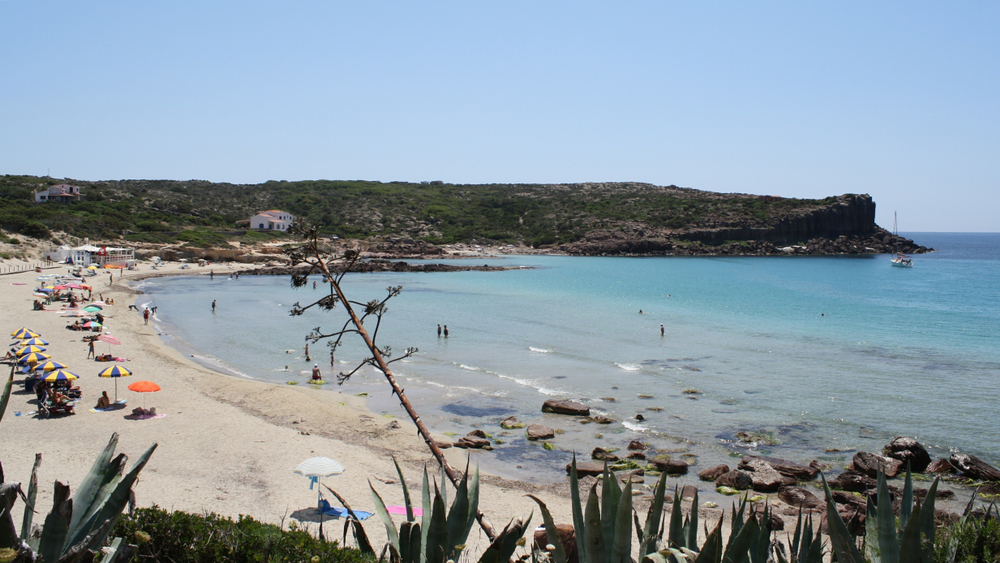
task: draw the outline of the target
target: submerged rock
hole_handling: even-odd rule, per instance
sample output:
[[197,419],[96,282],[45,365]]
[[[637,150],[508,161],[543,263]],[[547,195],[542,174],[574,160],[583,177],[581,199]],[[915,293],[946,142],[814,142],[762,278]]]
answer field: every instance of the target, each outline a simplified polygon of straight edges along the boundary
[[557,414],[563,414],[577,416],[590,416],[590,409],[586,406],[576,401],[551,399],[544,402],[541,412]]
[[929,464],[925,471],[928,473],[935,473],[940,474],[942,473],[951,474],[956,472],[956,468],[946,459],[937,459]]
[[611,462],[615,462],[619,461],[619,457],[604,449],[605,448],[596,447],[592,452],[591,459]]
[[543,425],[537,424],[530,424],[526,430],[526,438],[530,441],[553,439],[555,435],[555,433],[553,429]]
[[688,465],[685,461],[672,459],[657,459],[655,458],[649,461],[658,470],[671,475],[677,475],[686,474],[688,470]]
[[762,460],[768,464],[781,474],[788,477],[791,477],[797,480],[810,480],[815,478],[819,471],[810,465],[804,465],[794,462],[777,458],[761,456],[746,456],[742,459],[758,459]]
[[525,427],[525,424],[521,422],[514,416],[510,416],[500,421],[500,426],[505,429],[516,429]]
[[[577,461],[577,471],[578,477],[591,476],[600,476],[603,474],[605,463],[596,461],[582,461],[584,462]],[[572,464],[567,464],[566,469],[568,475],[571,470]]]

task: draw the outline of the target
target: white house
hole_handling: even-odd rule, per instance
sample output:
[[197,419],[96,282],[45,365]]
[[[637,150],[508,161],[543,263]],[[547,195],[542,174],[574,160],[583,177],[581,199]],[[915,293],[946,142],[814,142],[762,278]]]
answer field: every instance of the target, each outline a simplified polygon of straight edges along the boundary
[[36,203],[42,202],[55,201],[63,203],[80,200],[82,198],[81,187],[64,184],[59,184],[35,191],[35,199]]
[[259,213],[250,218],[250,228],[254,230],[260,230],[265,231],[270,230],[287,231],[295,219],[291,214],[278,210],[267,210]]

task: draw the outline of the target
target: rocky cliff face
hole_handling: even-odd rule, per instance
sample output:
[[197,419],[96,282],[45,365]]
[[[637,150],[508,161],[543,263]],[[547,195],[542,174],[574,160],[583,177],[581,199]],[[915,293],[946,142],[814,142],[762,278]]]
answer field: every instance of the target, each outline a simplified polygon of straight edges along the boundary
[[840,196],[832,205],[811,209],[795,210],[767,224],[745,221],[709,220],[693,228],[675,230],[651,228],[641,223],[631,222],[613,228],[590,231],[579,241],[559,246],[560,250],[573,255],[765,255],[812,254],[876,254],[893,252],[898,241],[900,251],[915,254],[933,250],[916,244],[912,240],[894,236],[875,224],[875,204],[868,194]]

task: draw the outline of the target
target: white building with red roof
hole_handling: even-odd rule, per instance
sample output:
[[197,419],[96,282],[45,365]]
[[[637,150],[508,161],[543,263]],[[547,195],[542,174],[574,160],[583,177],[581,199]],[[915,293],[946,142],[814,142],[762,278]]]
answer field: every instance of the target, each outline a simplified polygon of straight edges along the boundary
[[78,201],[82,198],[81,187],[65,184],[59,184],[40,189],[35,192],[35,199],[36,203],[42,202],[55,201],[63,203]]
[[254,230],[268,231],[267,230],[287,231],[295,219],[290,213],[278,210],[267,210],[254,215],[250,220],[250,228]]

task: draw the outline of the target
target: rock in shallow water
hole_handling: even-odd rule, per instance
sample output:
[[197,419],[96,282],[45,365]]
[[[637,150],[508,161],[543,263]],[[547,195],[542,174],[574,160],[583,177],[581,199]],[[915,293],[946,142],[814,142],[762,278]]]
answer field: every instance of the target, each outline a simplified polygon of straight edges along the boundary
[[530,441],[553,439],[555,435],[554,430],[546,426],[538,424],[530,424],[526,430],[526,438]]
[[578,416],[590,416],[590,411],[588,407],[578,402],[566,400],[551,399],[544,402],[541,412],[557,414],[562,414]]
[[700,479],[706,481],[715,481],[720,476],[730,471],[728,465],[722,464],[703,470],[698,474]]
[[753,480],[749,472],[738,470],[734,470],[723,474],[718,477],[715,482],[716,486],[730,488],[736,490],[749,490],[753,485]]
[[987,481],[1000,481],[1000,470],[987,464],[977,457],[973,455],[963,454],[954,454],[950,456],[949,461],[967,476],[973,479]]
[[860,473],[872,478],[876,478],[880,468],[889,479],[896,477],[900,473],[903,468],[903,462],[895,459],[880,455],[867,452],[857,452],[853,457],[850,469],[858,473]]
[[[784,485],[796,483],[793,478],[783,476],[768,463],[758,458],[744,458],[739,465],[739,469],[746,471],[750,474],[753,484],[753,490],[760,492],[774,492]],[[790,481],[786,483],[786,478]]]

